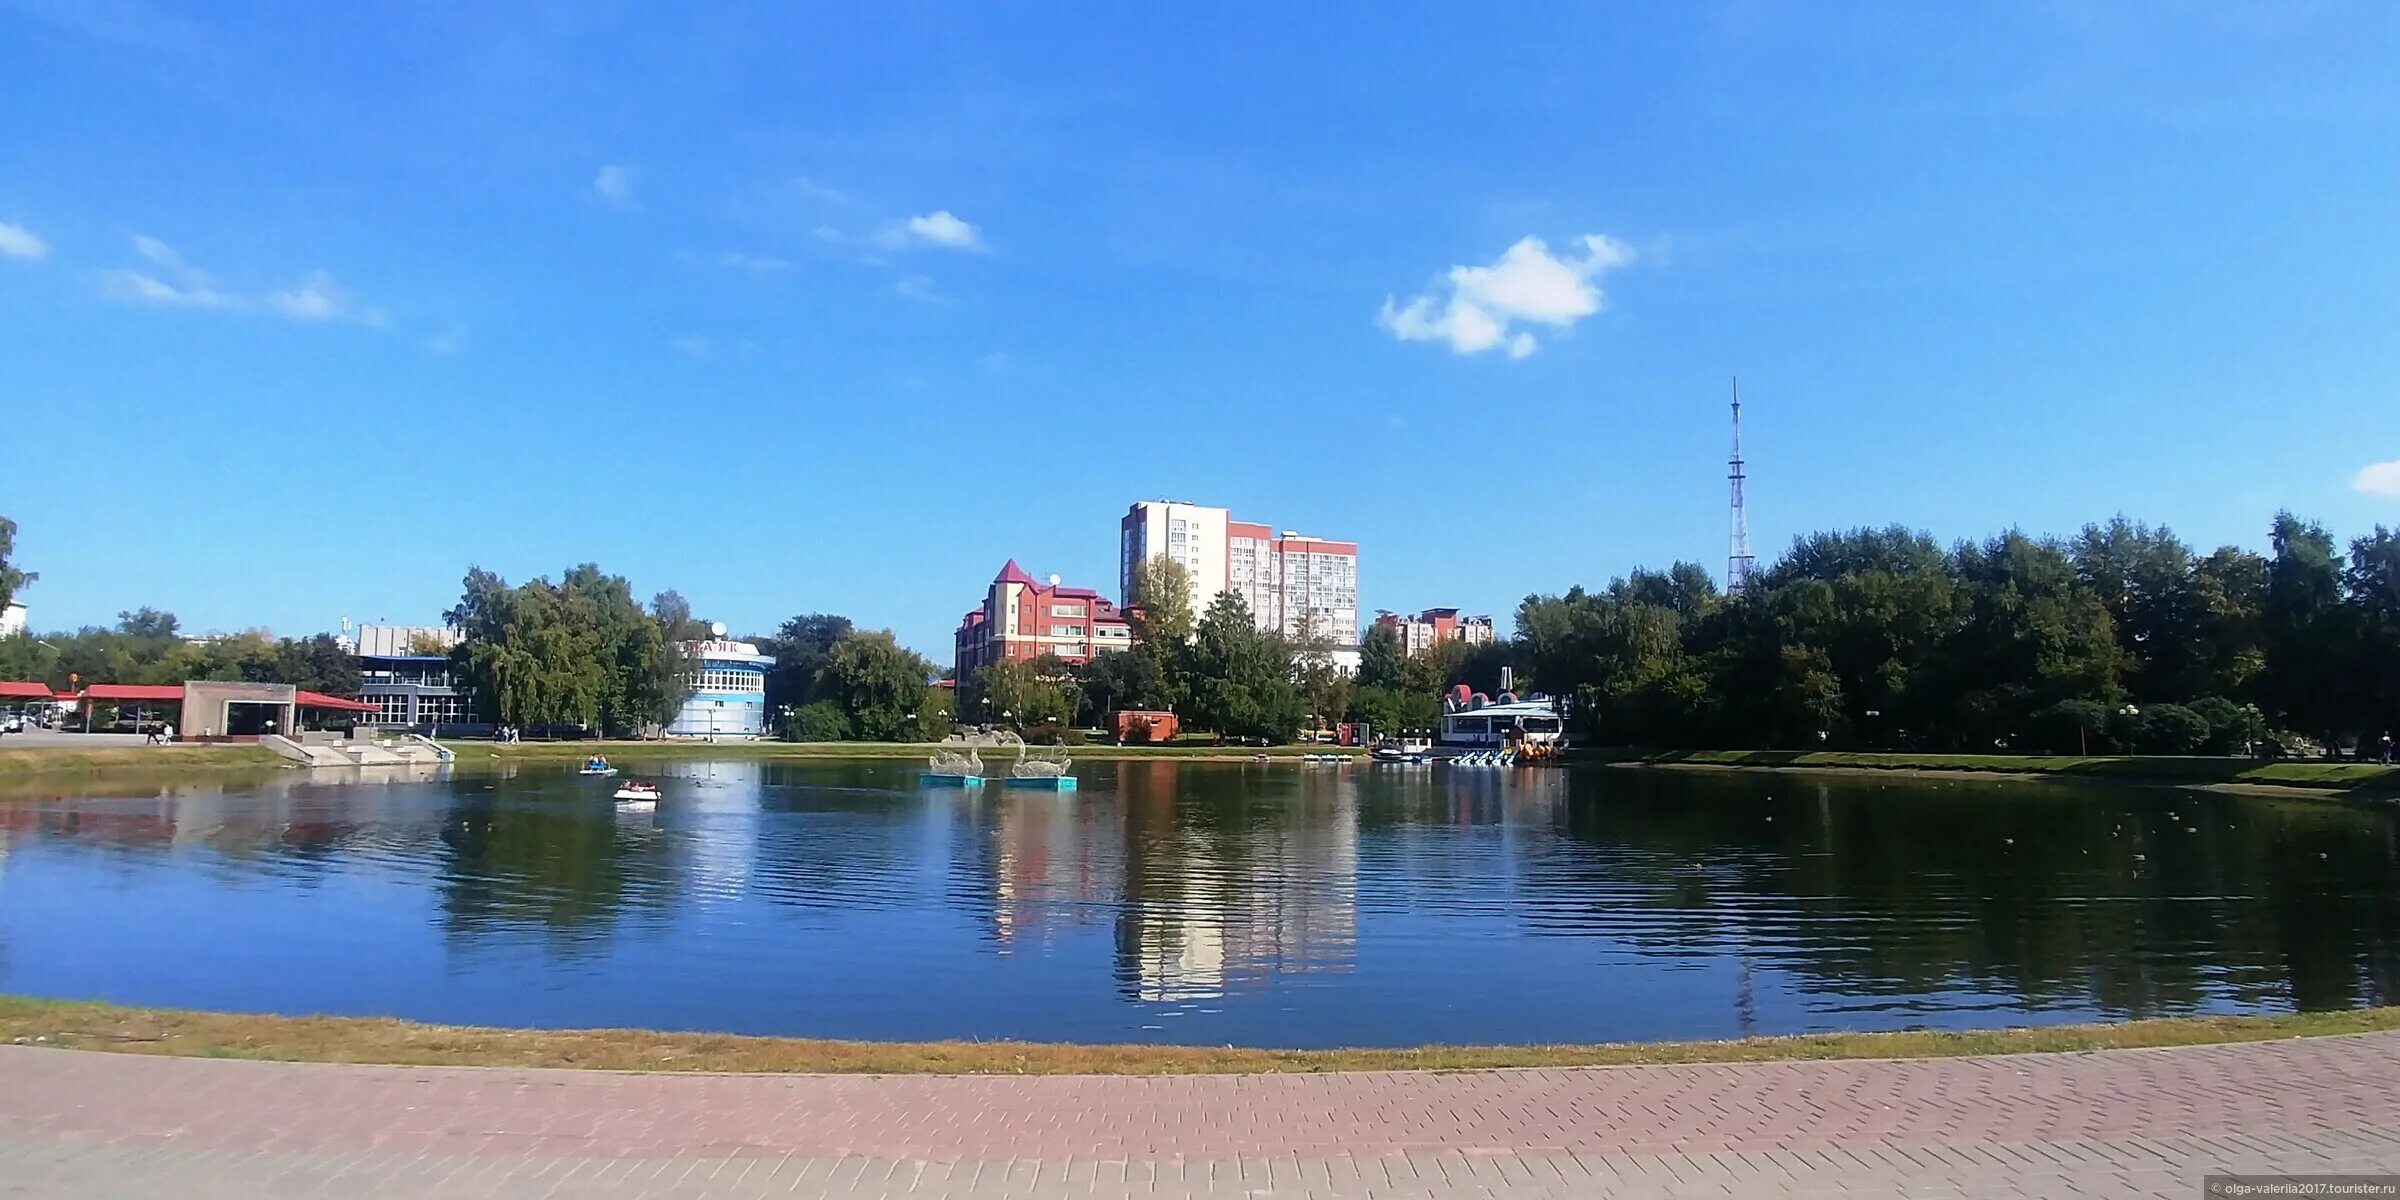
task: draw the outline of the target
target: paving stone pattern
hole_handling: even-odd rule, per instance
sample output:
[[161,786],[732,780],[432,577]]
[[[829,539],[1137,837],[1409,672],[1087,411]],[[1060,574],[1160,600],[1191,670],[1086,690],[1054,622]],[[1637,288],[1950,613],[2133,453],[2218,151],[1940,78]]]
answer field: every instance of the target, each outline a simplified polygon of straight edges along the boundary
[[492,1196],[1181,1197],[1988,1196],[2195,1196],[2206,1173],[2400,1173],[2400,1033],[2162,1050],[1950,1059],[1419,1073],[1162,1077],[924,1077],[693,1075],[260,1063],[0,1047],[0,1196]]

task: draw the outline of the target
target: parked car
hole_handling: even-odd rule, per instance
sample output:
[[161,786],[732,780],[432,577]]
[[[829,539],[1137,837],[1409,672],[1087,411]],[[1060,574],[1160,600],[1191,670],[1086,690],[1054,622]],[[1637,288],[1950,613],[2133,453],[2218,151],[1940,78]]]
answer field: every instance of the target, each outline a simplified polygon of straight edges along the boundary
[[22,733],[26,727],[22,714],[10,713],[0,717],[0,734],[17,733]]

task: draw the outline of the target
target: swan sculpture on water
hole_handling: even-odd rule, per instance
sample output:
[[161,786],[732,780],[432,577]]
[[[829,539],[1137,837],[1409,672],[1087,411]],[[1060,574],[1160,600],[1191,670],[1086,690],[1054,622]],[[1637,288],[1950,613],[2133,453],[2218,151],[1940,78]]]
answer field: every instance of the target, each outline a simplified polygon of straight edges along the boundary
[[984,764],[971,746],[964,755],[952,750],[937,751],[929,761],[928,772],[935,775],[958,776],[981,776]]
[[1010,771],[1010,779],[1058,779],[1066,776],[1072,765],[1072,758],[1064,748],[1046,748],[1032,752],[1020,735],[1012,731],[1000,731],[994,736],[999,747],[1014,746],[1016,753]]

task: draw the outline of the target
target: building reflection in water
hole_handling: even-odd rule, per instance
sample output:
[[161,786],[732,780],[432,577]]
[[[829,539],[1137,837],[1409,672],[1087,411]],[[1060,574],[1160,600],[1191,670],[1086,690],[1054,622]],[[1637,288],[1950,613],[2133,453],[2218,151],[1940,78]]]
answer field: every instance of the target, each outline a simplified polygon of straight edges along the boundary
[[1147,1002],[1188,1002],[1266,986],[1279,976],[1349,970],[1354,963],[1357,931],[1358,791],[1354,778],[1339,770],[1306,770],[1285,765],[1261,767],[1257,801],[1236,815],[1219,807],[1181,804],[1172,773],[1124,788],[1123,833],[1128,868],[1116,921],[1117,974],[1121,990],[1130,998]]
[[1175,1003],[1205,1000],[1266,986],[1278,976],[1351,969],[1357,940],[1358,788],[1343,772],[1300,772],[1288,764],[1262,770],[1256,799],[1236,812],[1183,795],[1194,775],[1170,760],[1088,763],[1078,795],[996,791],[975,801],[988,824],[991,939],[1004,956],[1044,942],[1058,929],[1104,926],[1113,930],[1115,974],[1124,997],[1143,1002]]
[[680,762],[656,768],[665,798],[657,818],[641,813],[621,814],[626,821],[637,824],[648,819],[670,832],[683,875],[689,880],[688,893],[702,904],[739,901],[747,891],[758,850],[765,766],[756,762]]

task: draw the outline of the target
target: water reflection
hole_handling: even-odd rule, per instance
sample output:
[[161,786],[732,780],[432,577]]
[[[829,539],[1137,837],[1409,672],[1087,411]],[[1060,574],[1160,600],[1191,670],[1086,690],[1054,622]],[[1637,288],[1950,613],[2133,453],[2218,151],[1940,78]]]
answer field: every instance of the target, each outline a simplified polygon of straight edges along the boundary
[[909,763],[682,763],[646,770],[668,795],[656,814],[619,814],[601,783],[555,769],[389,768],[337,777],[284,773],[234,787],[174,783],[111,796],[38,795],[0,804],[0,990],[212,1007],[396,1013],[439,1020],[558,1025],[627,1024],[868,1037],[1018,1037],[1304,1045],[1695,1036],[2357,1006],[2400,998],[2400,822],[2390,810],[2159,791],[1725,775],[1195,765],[1160,761],[1086,764],[1079,793],[923,791]]

